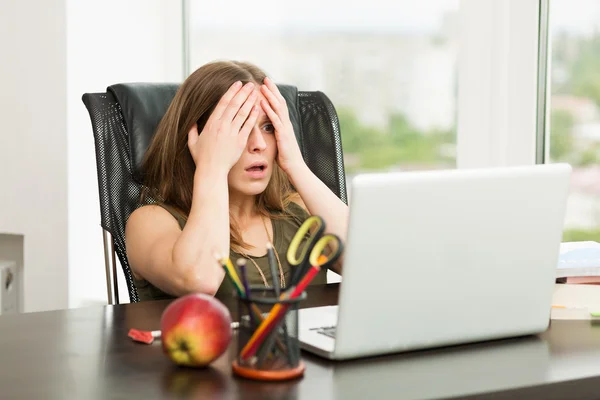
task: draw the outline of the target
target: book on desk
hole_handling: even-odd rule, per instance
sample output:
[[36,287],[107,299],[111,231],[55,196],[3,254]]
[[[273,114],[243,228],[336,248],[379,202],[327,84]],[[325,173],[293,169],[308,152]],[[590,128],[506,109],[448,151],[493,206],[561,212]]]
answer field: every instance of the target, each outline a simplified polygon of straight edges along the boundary
[[600,284],[600,243],[593,241],[582,241],[578,242],[565,242],[561,244],[556,278],[563,283]]

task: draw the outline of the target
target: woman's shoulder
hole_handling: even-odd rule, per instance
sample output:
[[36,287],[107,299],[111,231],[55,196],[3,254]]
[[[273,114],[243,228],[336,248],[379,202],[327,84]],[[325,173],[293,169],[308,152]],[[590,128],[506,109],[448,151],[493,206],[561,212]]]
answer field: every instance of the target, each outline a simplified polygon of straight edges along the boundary
[[306,206],[299,194],[295,194],[291,197],[287,207],[286,212],[289,216],[302,222],[310,216],[310,215]]
[[186,216],[175,207],[161,202],[156,202],[150,204],[142,205],[132,212],[128,220],[128,225],[130,221],[153,219],[160,217],[174,218],[178,223],[182,230],[187,220]]

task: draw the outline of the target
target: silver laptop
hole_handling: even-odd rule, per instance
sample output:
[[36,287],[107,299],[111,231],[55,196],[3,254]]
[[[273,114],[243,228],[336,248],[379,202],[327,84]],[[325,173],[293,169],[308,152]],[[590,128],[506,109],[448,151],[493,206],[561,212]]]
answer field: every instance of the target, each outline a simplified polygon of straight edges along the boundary
[[542,333],[548,327],[571,172],[571,167],[565,163],[534,166],[368,174],[356,176],[351,182],[349,230],[345,245],[344,262],[338,306],[321,307],[299,310],[299,339],[303,349],[330,359],[347,359]]

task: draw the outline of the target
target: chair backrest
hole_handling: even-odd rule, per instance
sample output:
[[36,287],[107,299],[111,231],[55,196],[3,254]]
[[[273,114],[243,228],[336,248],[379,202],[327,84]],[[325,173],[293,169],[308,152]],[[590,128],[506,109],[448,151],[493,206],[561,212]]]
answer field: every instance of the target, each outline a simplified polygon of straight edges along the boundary
[[[141,205],[142,174],[141,163],[158,125],[178,89],[180,84],[162,83],[127,83],[109,86],[104,93],[85,93],[82,99],[90,115],[95,144],[96,159],[102,228],[112,236],[114,248],[124,273],[131,303],[139,301],[125,249],[125,225],[130,214]],[[320,91],[298,91],[296,87],[288,85],[277,85],[287,102],[290,116],[300,148],[308,166],[341,200],[347,203],[346,183],[339,123],[335,108],[327,96]]]

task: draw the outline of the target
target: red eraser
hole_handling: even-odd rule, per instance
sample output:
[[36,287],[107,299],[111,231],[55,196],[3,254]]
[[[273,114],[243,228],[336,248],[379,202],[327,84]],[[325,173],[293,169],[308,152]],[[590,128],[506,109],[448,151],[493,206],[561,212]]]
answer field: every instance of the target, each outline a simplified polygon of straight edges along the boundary
[[131,328],[129,331],[128,336],[134,340],[134,341],[141,342],[147,344],[152,344],[154,340],[154,336],[151,331],[143,331]]

